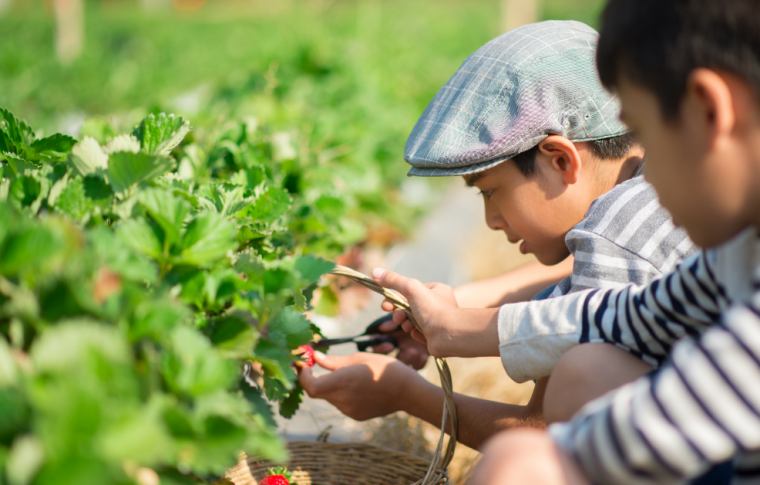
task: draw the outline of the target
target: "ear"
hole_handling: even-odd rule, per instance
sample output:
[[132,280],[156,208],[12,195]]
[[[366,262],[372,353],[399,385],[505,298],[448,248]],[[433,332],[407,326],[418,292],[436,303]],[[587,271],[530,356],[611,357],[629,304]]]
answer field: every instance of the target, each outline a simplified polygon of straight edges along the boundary
[[681,113],[682,119],[688,123],[695,123],[695,127],[703,133],[701,137],[711,148],[724,137],[731,134],[736,125],[736,114],[734,102],[729,84],[723,76],[715,71],[704,68],[698,68],[691,73],[687,82],[686,94]]
[[538,144],[539,153],[548,159],[551,169],[560,174],[564,183],[568,185],[573,184],[577,182],[582,168],[582,159],[574,143],[564,137],[557,135],[550,135]]

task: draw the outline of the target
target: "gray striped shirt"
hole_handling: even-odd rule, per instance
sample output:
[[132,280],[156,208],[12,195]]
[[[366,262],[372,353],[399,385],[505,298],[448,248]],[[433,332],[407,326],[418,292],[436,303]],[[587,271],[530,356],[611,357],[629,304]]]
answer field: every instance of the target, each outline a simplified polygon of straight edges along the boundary
[[[684,231],[675,227],[668,213],[659,203],[654,189],[640,175],[618,185],[593,202],[583,220],[566,235],[566,243],[575,260],[571,276],[560,282],[549,297],[555,297],[584,289],[622,287],[630,284],[643,285],[670,271],[686,256],[694,252],[695,247]],[[500,355],[505,368],[512,379],[520,382],[549,375],[560,356],[570,347],[579,343],[604,340],[595,330],[583,332],[578,322],[566,322],[557,326],[551,318],[529,325],[524,323],[531,320],[531,306],[518,304],[502,306],[499,318]],[[660,363],[655,359],[630,349],[634,354],[655,365]],[[545,303],[549,309],[553,306],[552,298]]]

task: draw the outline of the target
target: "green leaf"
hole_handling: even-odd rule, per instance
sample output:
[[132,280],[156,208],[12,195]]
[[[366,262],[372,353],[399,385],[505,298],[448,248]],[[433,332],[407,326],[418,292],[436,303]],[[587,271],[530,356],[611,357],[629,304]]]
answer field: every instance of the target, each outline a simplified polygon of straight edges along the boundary
[[246,211],[246,215],[252,218],[257,222],[262,223],[270,223],[276,220],[287,212],[290,206],[290,198],[287,192],[282,188],[269,187],[255,199]]
[[22,176],[15,179],[11,182],[9,195],[11,199],[16,201],[23,207],[31,206],[40,196],[42,191],[42,187],[39,181],[35,178],[31,176]]
[[301,345],[310,342],[313,336],[309,320],[302,314],[297,312],[291,308],[285,308],[268,324],[268,338],[283,343],[290,349],[294,349]]
[[158,301],[142,301],[136,309],[131,320],[129,331],[130,339],[134,341],[145,338],[149,338],[158,342],[164,342],[168,341],[175,327],[184,323],[191,321],[189,312],[185,307],[173,302],[166,300]]
[[32,362],[38,372],[49,372],[54,374],[65,373],[76,368],[81,368],[83,361],[93,355],[98,355],[114,363],[126,363],[130,361],[130,353],[126,342],[117,329],[96,322],[83,320],[62,323],[45,331],[35,343],[30,352]]
[[67,157],[76,143],[75,139],[69,136],[61,134],[55,134],[48,137],[36,140],[31,144],[31,148],[35,151],[39,157],[59,161],[64,161]]
[[86,137],[72,148],[70,159],[71,163],[80,175],[86,175],[94,172],[98,170],[105,170],[108,166],[108,157],[94,138]]
[[309,255],[305,255],[298,258],[295,263],[295,269],[301,276],[305,280],[309,283],[316,283],[321,276],[331,271],[335,266],[335,264],[320,258]]
[[118,420],[108,423],[107,427],[99,437],[97,444],[98,449],[113,462],[122,463],[126,461],[131,461],[146,465],[160,464],[171,460],[176,452],[173,440],[164,426],[161,413],[162,407],[159,399],[153,399],[145,408],[133,410],[124,416],[120,416]]
[[190,211],[190,206],[187,202],[172,195],[169,191],[160,189],[149,189],[139,194],[139,200],[141,205],[145,208],[148,213],[161,227],[164,231],[167,240],[171,243],[179,242],[184,225],[185,219]]
[[287,419],[291,418],[295,413],[299,407],[302,401],[303,389],[299,383],[296,384],[287,396],[287,397],[280,402],[280,407],[279,409],[280,415]]
[[171,340],[171,353],[164,353],[163,372],[165,377],[172,387],[183,393],[192,396],[199,396],[227,389],[235,379],[238,373],[237,365],[232,361],[226,360],[217,353],[205,337],[192,328],[184,326],[178,326],[172,331]]
[[44,459],[44,452],[42,444],[38,438],[33,436],[22,436],[15,441],[8,457],[7,470],[8,481],[12,484],[25,484],[32,483],[32,480],[42,464]]
[[172,168],[174,163],[172,159],[163,156],[141,153],[121,152],[117,152],[110,155],[107,172],[109,181],[112,187],[115,192],[122,192],[134,185],[154,178],[167,172]]
[[110,187],[104,179],[104,178],[98,175],[88,175],[83,178],[83,183],[86,196],[91,199],[101,204],[109,203],[113,196],[113,192]]
[[212,213],[207,213],[200,215],[193,219],[187,227],[181,243],[182,251],[178,259],[180,262],[198,266],[205,266],[221,258],[228,252],[236,248],[236,227],[220,215]]
[[168,155],[184,138],[189,130],[189,123],[182,118],[172,114],[161,113],[157,114],[149,114],[135,129],[133,133],[140,142],[143,151],[151,154],[164,155]]
[[82,178],[77,177],[70,181],[62,190],[55,203],[55,207],[65,214],[76,220],[82,220],[93,212],[94,206],[92,200],[88,198],[85,192],[84,182]]
[[5,443],[10,442],[12,438],[30,427],[30,418],[31,412],[25,396],[20,388],[16,386],[9,386],[7,387],[0,387],[0,442]]
[[249,357],[252,353],[258,337],[258,333],[252,323],[244,319],[242,315],[237,315],[233,314],[214,319],[209,322],[207,331],[210,339],[214,346],[225,356],[230,357],[242,358]]
[[55,254],[62,248],[61,242],[50,230],[41,226],[27,226],[19,230],[8,238],[0,248],[0,274],[14,274],[41,266],[43,261]]
[[16,117],[6,109],[0,108],[0,132],[5,136],[0,136],[0,151],[5,151],[19,153],[34,140],[34,132],[26,123]]
[[160,261],[163,255],[163,248],[159,233],[158,235],[153,227],[143,220],[130,219],[121,223],[118,229],[119,237],[130,246],[137,251]]

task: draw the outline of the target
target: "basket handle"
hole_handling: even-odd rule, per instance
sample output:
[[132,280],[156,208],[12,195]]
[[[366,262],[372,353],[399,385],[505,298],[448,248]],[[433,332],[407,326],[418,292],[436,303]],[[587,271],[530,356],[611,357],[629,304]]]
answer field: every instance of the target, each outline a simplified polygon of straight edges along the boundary
[[[413,485],[430,485],[448,482],[447,469],[456,448],[458,429],[458,421],[457,412],[453,396],[453,385],[450,369],[445,359],[436,357],[435,362],[444,394],[441,431],[433,457],[424,478],[414,483]],[[410,306],[407,300],[402,294],[395,290],[383,287],[367,275],[348,267],[340,265],[336,265],[331,273],[338,276],[346,277],[379,294],[399,308],[405,311],[411,323],[416,329],[420,330],[420,326],[413,317]],[[450,436],[444,450],[447,425],[450,432]]]

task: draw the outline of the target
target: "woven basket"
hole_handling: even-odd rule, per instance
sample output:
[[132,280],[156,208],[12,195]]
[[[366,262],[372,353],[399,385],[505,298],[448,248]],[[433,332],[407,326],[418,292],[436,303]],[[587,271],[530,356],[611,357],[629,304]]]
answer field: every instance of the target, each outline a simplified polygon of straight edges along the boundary
[[[288,447],[290,458],[287,466],[292,475],[291,483],[299,485],[359,485],[409,485],[418,481],[424,477],[429,466],[429,462],[405,453],[394,451],[365,444],[352,443],[344,444],[317,442],[289,442]],[[235,485],[255,485],[269,474],[268,470],[276,464],[242,456],[240,462],[226,474],[225,478]],[[446,483],[446,478],[442,477],[437,483]]]

